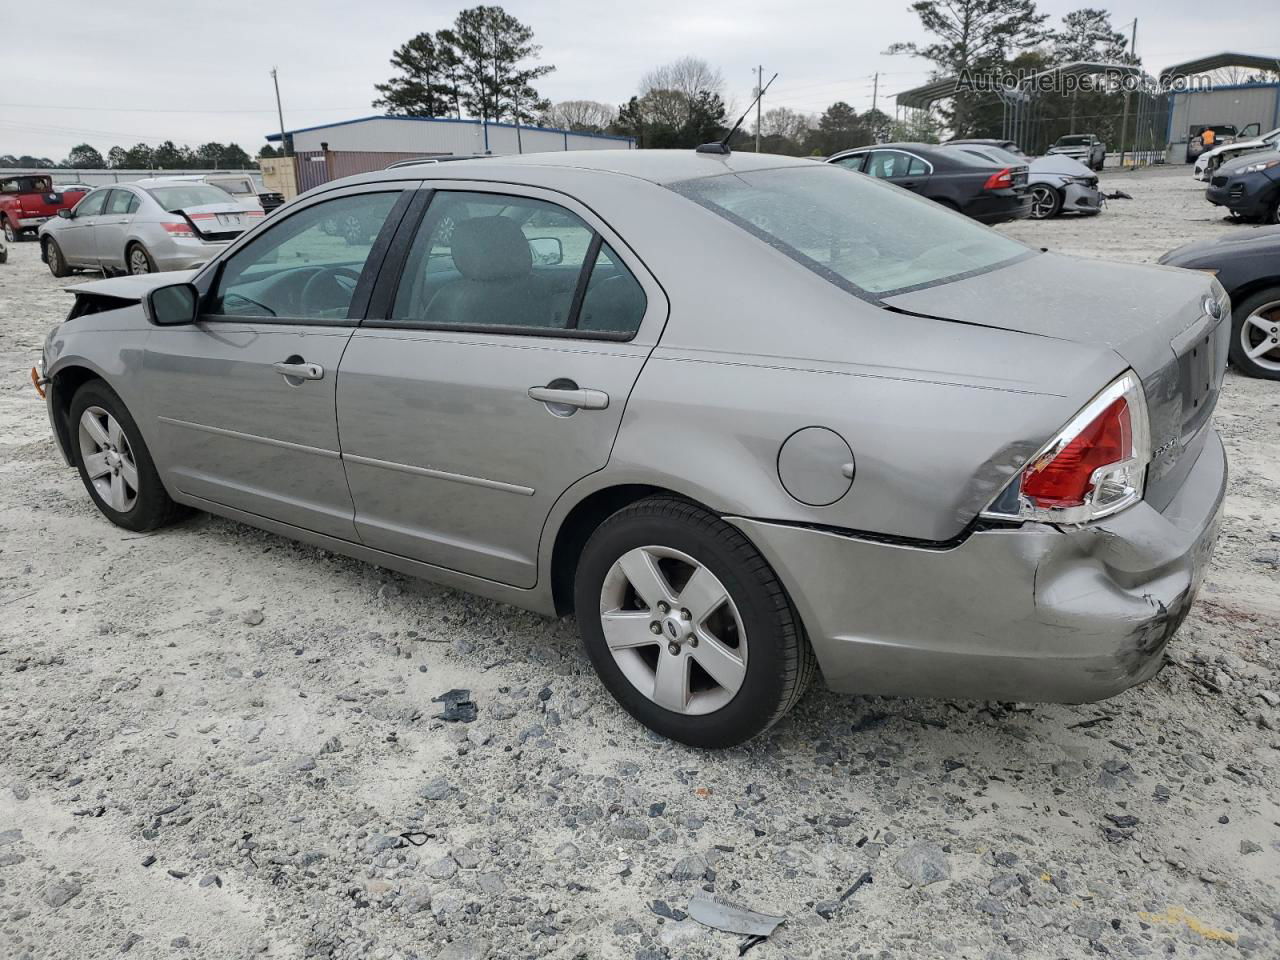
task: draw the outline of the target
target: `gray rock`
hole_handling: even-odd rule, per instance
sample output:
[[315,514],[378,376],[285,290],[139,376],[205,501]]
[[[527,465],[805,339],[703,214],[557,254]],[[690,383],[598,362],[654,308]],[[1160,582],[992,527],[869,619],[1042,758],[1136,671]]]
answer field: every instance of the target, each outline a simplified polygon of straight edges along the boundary
[[917,842],[908,847],[901,857],[895,862],[894,869],[897,874],[915,886],[922,887],[944,880],[950,879],[951,873],[950,865],[943,851],[936,845],[925,842]]
[[241,614],[241,618],[242,622],[250,626],[256,626],[261,624],[264,620],[264,615],[261,609],[250,609]]
[[1068,927],[1068,931],[1074,935],[1090,941],[1095,941],[1101,938],[1107,926],[1102,921],[1079,918]]
[[437,955],[436,960],[483,960],[489,954],[489,944],[482,939],[468,937],[456,940],[444,947]]
[[0,846],[11,844],[23,840],[23,835],[22,830],[17,828],[0,831]]
[[563,861],[573,860],[580,856],[580,852],[579,848],[571,842],[566,841],[557,847],[553,855],[556,860]]
[[479,865],[480,859],[479,855],[474,851],[467,847],[457,847],[450,852],[453,859],[461,869],[474,869]]
[[434,879],[441,880],[445,880],[451,878],[456,875],[458,868],[458,864],[451,856],[445,856],[428,865],[426,869],[427,874]]
[[989,897],[980,899],[976,905],[978,910],[994,917],[1000,917],[1005,916],[1008,912],[1007,908],[1001,901]]
[[1239,850],[1241,855],[1246,855],[1261,852],[1263,848],[1257,843],[1248,839],[1240,841]]
[[24,801],[30,798],[30,793],[27,787],[21,784],[14,784],[11,789],[14,797],[17,801]]
[[1015,888],[1020,884],[1017,875],[1010,874],[995,878],[989,885],[988,892],[995,896],[1003,896]]
[[220,888],[222,884],[220,877],[216,874],[206,874],[199,882],[199,886],[203,888],[211,886],[216,886]]
[[445,797],[451,789],[449,782],[443,777],[438,777],[425,784],[418,792],[418,796],[428,800],[439,800]]
[[1272,707],[1280,706],[1280,694],[1270,690],[1262,690],[1256,695]]
[[609,832],[615,837],[622,839],[642,840],[647,838],[649,834],[649,826],[636,818],[624,818],[609,825]]
[[673,866],[670,872],[671,879],[679,881],[693,881],[702,880],[708,869],[708,863],[702,855],[694,853],[682,858]]
[[505,890],[505,882],[500,874],[493,872],[486,872],[477,876],[477,884],[481,891],[491,896],[497,896],[502,894]]
[[82,892],[81,884],[73,880],[66,880],[54,883],[44,889],[42,898],[46,904],[55,909],[63,906]]

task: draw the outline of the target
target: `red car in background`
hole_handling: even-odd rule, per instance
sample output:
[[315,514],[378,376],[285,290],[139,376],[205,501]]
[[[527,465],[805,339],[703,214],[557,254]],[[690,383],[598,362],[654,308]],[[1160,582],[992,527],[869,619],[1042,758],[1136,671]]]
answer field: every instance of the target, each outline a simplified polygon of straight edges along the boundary
[[55,187],[50,176],[45,174],[18,174],[0,176],[0,228],[6,241],[16,242],[29,232],[32,236],[40,225],[57,214],[59,210],[73,208],[86,192],[81,186],[63,191]]

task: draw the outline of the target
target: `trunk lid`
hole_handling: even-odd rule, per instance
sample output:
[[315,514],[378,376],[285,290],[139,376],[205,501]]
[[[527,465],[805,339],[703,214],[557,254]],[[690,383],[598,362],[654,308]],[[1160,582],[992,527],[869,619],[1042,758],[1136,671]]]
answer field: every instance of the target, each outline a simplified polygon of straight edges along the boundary
[[1225,370],[1231,323],[1212,318],[1205,310],[1205,298],[1211,296],[1212,282],[1202,274],[1171,268],[1078,260],[1048,252],[984,274],[888,297],[883,301],[887,306],[928,316],[1111,349],[1136,371],[1144,386],[1151,429],[1153,460],[1148,470],[1147,501],[1162,510],[1181,485],[1201,449]]
[[232,240],[250,227],[259,223],[263,215],[261,210],[249,210],[234,202],[227,202],[189,206],[173,211],[188,220],[196,231],[205,240]]

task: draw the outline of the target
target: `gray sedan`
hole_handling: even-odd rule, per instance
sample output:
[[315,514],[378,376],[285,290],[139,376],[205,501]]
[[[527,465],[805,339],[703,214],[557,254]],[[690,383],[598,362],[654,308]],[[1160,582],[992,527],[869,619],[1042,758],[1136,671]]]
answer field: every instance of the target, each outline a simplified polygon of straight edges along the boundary
[[[818,673],[839,692],[1071,702],[1105,698],[1153,676],[1196,594],[1216,540],[1226,481],[1225,452],[1211,422],[1227,351],[1229,302],[1211,276],[1171,268],[1085,261],[1032,249],[896,187],[801,158],[674,151],[601,151],[528,155],[396,169],[330,183],[302,197],[188,277],[129,277],[78,286],[71,316],[51,331],[36,371],[58,443],[104,516],[128,530],[154,530],[193,508],[549,615],[574,613],[600,679],[631,714],[660,734],[702,747],[736,744],[776,723]],[[351,216],[373,227],[353,243],[324,229]]]
[[247,229],[263,219],[262,209],[246,210],[228,193],[209,184],[153,178],[99,188],[87,194],[71,209],[59,211],[58,217],[45,222],[38,231],[42,258],[54,276],[65,277],[78,268],[137,274],[189,269],[212,260]]

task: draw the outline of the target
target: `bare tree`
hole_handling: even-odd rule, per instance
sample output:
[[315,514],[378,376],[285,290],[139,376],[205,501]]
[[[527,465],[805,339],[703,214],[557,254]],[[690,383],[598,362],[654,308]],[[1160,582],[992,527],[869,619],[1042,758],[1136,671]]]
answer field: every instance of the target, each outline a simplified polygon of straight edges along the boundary
[[817,125],[813,117],[785,107],[778,107],[766,111],[762,116],[760,133],[764,137],[780,137],[802,144],[810,131]]
[[617,119],[617,110],[608,104],[589,100],[571,100],[555,104],[545,114],[542,119],[544,125],[575,131],[596,132],[603,132]]
[[641,97],[655,90],[671,90],[681,94],[688,99],[695,99],[702,91],[724,97],[724,79],[719,69],[713,68],[704,60],[691,56],[686,56],[651,71],[643,76],[640,83]]

